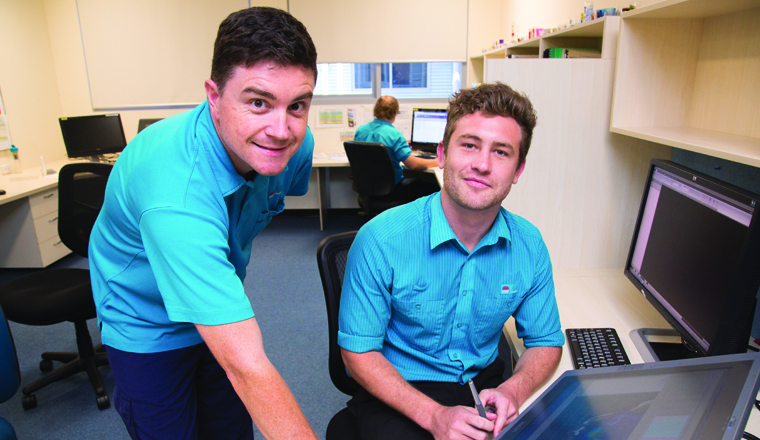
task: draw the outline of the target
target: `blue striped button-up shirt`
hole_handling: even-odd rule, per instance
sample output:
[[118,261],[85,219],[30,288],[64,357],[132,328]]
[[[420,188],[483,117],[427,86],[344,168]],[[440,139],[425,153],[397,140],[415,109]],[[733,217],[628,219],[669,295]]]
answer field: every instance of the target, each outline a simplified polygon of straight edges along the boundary
[[538,230],[527,221],[501,208],[491,229],[470,253],[455,236],[444,215],[440,192],[383,213],[361,228],[350,250],[341,297],[338,344],[351,352],[381,351],[408,382],[418,380],[465,383],[496,359],[500,333],[506,320],[514,315],[519,336],[527,347],[546,346],[562,346],[564,342],[554,292],[551,264],[547,249]]

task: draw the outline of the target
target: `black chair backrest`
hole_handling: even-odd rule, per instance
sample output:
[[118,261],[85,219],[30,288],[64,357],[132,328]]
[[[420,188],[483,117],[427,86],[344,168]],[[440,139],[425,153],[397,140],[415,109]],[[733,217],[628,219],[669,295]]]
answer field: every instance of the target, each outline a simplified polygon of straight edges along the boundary
[[395,189],[395,177],[393,165],[387,147],[380,143],[374,143],[350,141],[344,141],[344,148],[350,164],[351,172],[353,176],[353,190],[363,196],[377,196],[390,194]]
[[20,385],[20,373],[15,346],[6,317],[0,306],[0,403],[8,400],[15,394]]
[[64,245],[80,256],[87,257],[90,233],[104,202],[106,184],[113,166],[109,164],[92,162],[67,164],[59,172],[59,195],[58,230],[59,236]]
[[352,395],[358,386],[354,380],[347,374],[337,341],[338,331],[338,319],[341,291],[347,260],[348,251],[356,235],[356,231],[327,236],[320,244],[317,251],[317,260],[326,302],[329,334],[329,371],[332,382],[340,391],[348,395]]

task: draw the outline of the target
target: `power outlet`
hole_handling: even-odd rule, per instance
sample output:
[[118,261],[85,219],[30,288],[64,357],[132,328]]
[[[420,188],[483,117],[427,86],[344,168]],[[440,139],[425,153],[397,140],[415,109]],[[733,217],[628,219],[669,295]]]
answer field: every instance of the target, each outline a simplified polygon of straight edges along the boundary
[[0,166],[0,174],[4,175],[6,174],[10,174],[11,172],[11,165],[9,164],[3,164],[1,165]]

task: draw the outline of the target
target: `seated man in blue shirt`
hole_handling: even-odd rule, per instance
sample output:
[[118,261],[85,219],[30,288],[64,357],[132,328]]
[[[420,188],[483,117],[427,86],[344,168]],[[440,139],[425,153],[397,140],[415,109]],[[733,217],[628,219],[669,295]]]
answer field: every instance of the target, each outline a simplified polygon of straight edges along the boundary
[[284,206],[284,196],[307,193],[314,143],[306,122],[316,80],[316,49],[304,26],[286,12],[272,8],[248,8],[232,14],[221,23],[214,47],[211,78],[205,81],[206,101],[194,109],[155,123],[135,137],[116,162],[108,182],[104,204],[90,237],[89,262],[99,325],[115,380],[114,404],[133,439],[253,439],[253,421],[267,439],[317,439],[289,389],[264,352],[261,334],[243,284],[254,238]]
[[[522,173],[537,118],[529,99],[498,82],[459,92],[450,103],[444,138],[438,147],[438,157],[444,172],[443,191],[380,214],[359,231],[349,253],[341,298],[338,341],[347,370],[362,387],[347,404],[357,418],[362,439],[426,439],[461,438],[484,439],[499,432],[518,415],[519,406],[553,374],[559,362],[564,339],[560,325],[548,252],[539,231],[525,220],[505,210],[501,204]],[[499,339],[505,322],[511,315],[515,317],[519,336],[527,347],[509,380],[503,382],[504,363],[497,356]],[[472,378],[484,404],[497,410],[486,418],[478,416],[467,382]]]
[[411,192],[414,198],[434,192],[438,190],[437,185],[430,185],[422,181],[413,182],[414,188],[405,189],[399,184],[404,178],[403,168],[399,164],[403,162],[406,167],[412,170],[421,171],[438,166],[438,160],[420,158],[412,155],[412,151],[403,135],[393,124],[399,111],[399,102],[392,96],[382,96],[376,102],[373,110],[374,120],[359,127],[355,133],[354,140],[361,142],[374,142],[384,144],[388,149],[394,169],[396,187],[390,198],[399,198],[407,191]]

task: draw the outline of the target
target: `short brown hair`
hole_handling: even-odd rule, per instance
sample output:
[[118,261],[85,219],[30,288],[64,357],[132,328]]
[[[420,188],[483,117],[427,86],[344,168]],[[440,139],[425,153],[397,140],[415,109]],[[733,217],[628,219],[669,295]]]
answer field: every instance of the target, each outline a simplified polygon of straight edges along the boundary
[[373,110],[373,114],[376,118],[385,120],[390,121],[398,114],[399,110],[399,104],[396,98],[392,96],[381,96],[376,102]]
[[314,44],[304,25],[287,12],[279,9],[267,7],[255,7],[244,9],[231,14],[220,24],[214,46],[211,74],[210,78],[215,82],[221,95],[228,80],[238,66],[252,67],[260,61],[269,61],[280,67],[301,66],[311,71],[316,82],[317,74],[317,52]]
[[514,90],[510,87],[500,82],[493,84],[483,84],[476,88],[463,90],[455,94],[449,103],[446,126],[443,139],[444,151],[446,151],[459,119],[467,115],[481,112],[486,116],[500,116],[513,118],[521,128],[522,137],[518,154],[518,167],[524,163],[530,147],[532,136],[537,120],[536,112],[527,96]]

